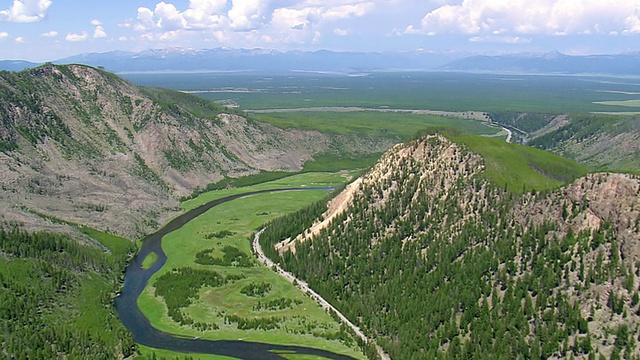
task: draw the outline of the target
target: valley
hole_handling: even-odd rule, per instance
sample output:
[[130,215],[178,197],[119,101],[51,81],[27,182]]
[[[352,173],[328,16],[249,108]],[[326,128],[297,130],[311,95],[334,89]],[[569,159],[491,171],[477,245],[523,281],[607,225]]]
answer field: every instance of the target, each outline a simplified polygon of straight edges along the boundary
[[[53,339],[55,346],[30,345],[14,337],[4,337],[3,354],[25,353],[77,358],[99,354],[107,358],[297,359],[430,358],[552,358],[631,358],[639,355],[640,199],[638,114],[628,112],[635,83],[621,79],[614,83],[603,77],[581,77],[430,73],[377,73],[355,77],[312,74],[264,77],[242,74],[126,74],[137,84],[171,86],[174,90],[135,85],[105,71],[80,65],[47,65],[17,73],[0,72],[0,165],[1,201],[0,276],[5,305],[35,298],[34,287],[53,278],[45,303],[25,308],[25,314],[36,314],[32,325],[50,321],[71,335]],[[12,333],[22,319],[0,304],[2,328]],[[88,343],[103,335],[108,339],[82,355],[57,344]],[[38,273],[25,289],[19,284],[25,264],[37,264]],[[61,239],[33,253],[23,249],[42,247],[40,239]],[[99,293],[97,304],[86,304]]]

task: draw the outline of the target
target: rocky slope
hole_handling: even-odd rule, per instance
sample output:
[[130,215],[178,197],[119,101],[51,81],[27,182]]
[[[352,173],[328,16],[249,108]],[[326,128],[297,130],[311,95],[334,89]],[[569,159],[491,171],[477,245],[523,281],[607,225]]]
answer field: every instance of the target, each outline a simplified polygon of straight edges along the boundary
[[317,132],[284,130],[262,123],[251,121],[214,104],[189,95],[158,89],[139,88],[105,71],[79,65],[55,66],[50,64],[18,73],[0,72],[0,222],[19,222],[30,228],[64,230],[64,221],[87,225],[133,238],[154,229],[177,211],[177,197],[191,193],[194,188],[228,177],[247,175],[263,170],[297,170],[316,154],[331,152],[339,146],[348,154],[379,152],[391,145],[384,141],[355,137],[328,136]]
[[373,336],[394,359],[431,358],[438,356],[492,358],[586,357],[600,354],[608,357],[639,356],[640,350],[636,345],[640,330],[639,285],[640,265],[640,177],[626,174],[595,173],[576,180],[561,189],[516,194],[488,182],[483,175],[485,159],[441,135],[433,135],[407,144],[397,145],[382,157],[379,163],[338,201],[349,200],[341,212],[327,211],[305,236],[299,236],[293,252],[284,252],[282,262],[359,325],[368,335]]
[[636,115],[597,115],[573,115],[555,118],[544,127],[531,134],[530,145],[541,148],[592,166],[596,168],[620,170],[640,170],[640,158],[638,154],[640,150],[640,118]]

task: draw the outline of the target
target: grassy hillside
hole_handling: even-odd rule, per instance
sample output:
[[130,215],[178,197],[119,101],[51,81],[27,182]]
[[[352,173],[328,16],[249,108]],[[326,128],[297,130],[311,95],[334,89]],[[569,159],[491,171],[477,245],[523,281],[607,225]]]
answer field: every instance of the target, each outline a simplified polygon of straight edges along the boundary
[[474,134],[493,135],[499,132],[499,129],[485,125],[477,121],[466,120],[460,118],[431,115],[412,114],[399,112],[355,111],[343,112],[325,111],[295,111],[291,112],[277,112],[253,114],[252,117],[284,129],[295,128],[295,129],[312,130],[337,134],[361,134],[374,137],[390,138],[396,141],[406,141],[418,132],[427,127],[445,126],[452,127]]
[[448,136],[451,140],[462,143],[468,146],[470,150],[482,156],[486,167],[484,175],[498,186],[503,186],[515,192],[523,192],[529,190],[547,190],[555,188],[584,175],[588,172],[588,167],[545,151],[521,145],[507,143],[498,139],[469,135],[461,135],[457,136]]

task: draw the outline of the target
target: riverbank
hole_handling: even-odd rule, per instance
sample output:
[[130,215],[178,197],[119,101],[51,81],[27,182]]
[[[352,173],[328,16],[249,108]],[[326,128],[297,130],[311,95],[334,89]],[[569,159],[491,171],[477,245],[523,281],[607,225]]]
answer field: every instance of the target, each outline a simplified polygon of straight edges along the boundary
[[[226,247],[232,247],[251,258],[250,244],[246,239],[256,227],[268,220],[299,208],[310,202],[325,197],[326,190],[308,187],[292,191],[293,189],[265,189],[260,192],[248,192],[214,200],[215,206],[192,218],[175,218],[174,222],[183,224],[175,228],[169,225],[154,235],[156,240],[145,239],[141,251],[128,268],[122,296],[115,301],[124,323],[131,329],[137,342],[148,347],[184,352],[208,353],[247,359],[283,359],[273,351],[285,351],[331,359],[351,359],[364,357],[355,347],[348,347],[335,340],[329,340],[322,337],[326,331],[338,331],[340,327],[335,321],[310,299],[267,269],[260,266],[243,267],[214,265],[205,266],[195,263],[195,254],[210,250],[213,257],[221,255]],[[208,269],[226,277],[234,275],[245,276],[219,287],[201,289],[196,300],[180,311],[186,316],[212,327],[204,331],[193,326],[179,325],[169,317],[163,300],[155,296],[153,284],[163,275],[185,266],[194,269]],[[245,319],[281,319],[273,324],[278,328],[266,330],[241,330],[236,320]],[[273,288],[264,298],[252,298],[241,292],[244,287],[261,282],[273,283]],[[302,301],[298,307],[279,310],[259,309],[258,303],[269,303],[280,299],[291,299],[294,304]],[[139,263],[151,252],[155,252],[158,258],[148,270],[143,270]],[[148,286],[130,274],[146,272]],[[130,288],[135,282],[141,289],[137,298]],[[222,238],[217,238],[211,234],[223,234]],[[310,324],[314,324],[309,331],[305,330]],[[123,313],[124,309],[134,309]]]

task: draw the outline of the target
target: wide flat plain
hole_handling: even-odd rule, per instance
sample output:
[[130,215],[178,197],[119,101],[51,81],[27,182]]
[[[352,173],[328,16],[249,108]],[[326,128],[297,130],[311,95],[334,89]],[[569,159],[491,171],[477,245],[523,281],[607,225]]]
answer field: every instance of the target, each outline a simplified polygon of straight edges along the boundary
[[[129,81],[148,86],[160,86],[191,93],[212,100],[236,105],[243,109],[261,109],[302,108],[326,106],[417,109],[456,111],[483,111],[487,112],[506,111],[556,113],[629,111],[628,102],[640,99],[640,80],[632,78],[593,76],[541,75],[439,72],[389,72],[380,71],[357,76],[345,74],[288,73],[267,75],[256,73],[122,74]],[[606,101],[622,103],[597,103]]]

